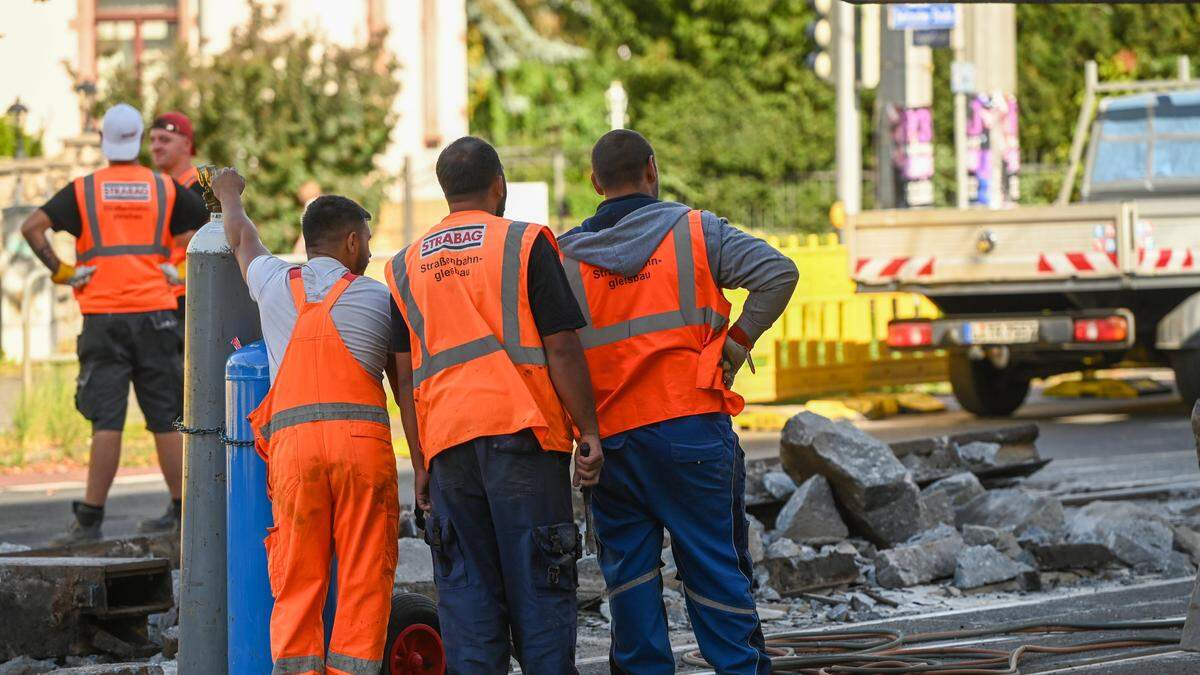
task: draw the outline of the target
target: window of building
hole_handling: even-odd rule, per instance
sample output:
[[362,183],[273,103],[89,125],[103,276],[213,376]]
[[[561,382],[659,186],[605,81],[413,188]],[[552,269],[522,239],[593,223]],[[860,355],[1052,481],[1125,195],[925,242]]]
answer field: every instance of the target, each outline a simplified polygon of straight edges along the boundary
[[122,67],[133,67],[140,78],[147,67],[163,64],[170,56],[179,35],[180,9],[181,0],[95,0],[95,43],[96,69],[101,78]]

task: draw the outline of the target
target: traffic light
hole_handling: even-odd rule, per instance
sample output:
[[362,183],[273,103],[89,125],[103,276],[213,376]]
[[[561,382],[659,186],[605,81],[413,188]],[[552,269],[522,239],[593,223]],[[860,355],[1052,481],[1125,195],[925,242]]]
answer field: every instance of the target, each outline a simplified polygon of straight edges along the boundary
[[833,37],[832,12],[835,0],[809,0],[810,6],[816,14],[814,20],[808,24],[806,31],[807,36],[815,45],[816,49],[806,57],[806,65],[820,78],[828,82],[832,82],[833,74],[833,65],[832,49]]

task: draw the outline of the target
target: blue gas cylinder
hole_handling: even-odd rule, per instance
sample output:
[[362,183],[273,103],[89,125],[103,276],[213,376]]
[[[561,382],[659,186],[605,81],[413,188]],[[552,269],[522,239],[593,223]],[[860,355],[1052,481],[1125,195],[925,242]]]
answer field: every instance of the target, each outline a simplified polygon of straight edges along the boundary
[[[227,596],[228,672],[232,675],[272,673],[269,623],[273,607],[264,542],[269,527],[273,525],[271,505],[267,495],[267,467],[254,447],[244,444],[253,440],[253,433],[247,416],[258,407],[270,388],[268,356],[263,341],[258,341],[238,349],[229,357],[226,367],[226,408],[225,429],[230,442],[226,445],[227,539]],[[323,616],[327,644],[330,638],[336,601],[336,559],[331,564],[329,591]]]
[[264,342],[258,341],[237,350],[229,357],[226,367],[226,432],[231,441],[226,447],[227,534],[228,672],[254,674],[272,672],[269,633],[269,622],[273,604],[267,573],[266,551],[263,542],[273,518],[266,490],[266,465],[253,447],[236,443],[254,440],[247,416],[258,406],[269,390],[269,364]]

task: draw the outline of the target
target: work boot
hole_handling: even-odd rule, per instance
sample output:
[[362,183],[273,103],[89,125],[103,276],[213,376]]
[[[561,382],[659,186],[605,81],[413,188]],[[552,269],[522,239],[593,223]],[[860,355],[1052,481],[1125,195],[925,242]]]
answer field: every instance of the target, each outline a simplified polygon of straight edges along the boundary
[[172,500],[168,506],[167,511],[161,516],[157,518],[145,519],[140,521],[137,528],[139,532],[146,533],[179,532],[181,520],[181,500]]
[[72,501],[72,508],[75,518],[67,532],[55,538],[52,542],[55,546],[61,546],[98,541],[101,537],[101,527],[104,515],[104,507],[95,507],[80,501]]

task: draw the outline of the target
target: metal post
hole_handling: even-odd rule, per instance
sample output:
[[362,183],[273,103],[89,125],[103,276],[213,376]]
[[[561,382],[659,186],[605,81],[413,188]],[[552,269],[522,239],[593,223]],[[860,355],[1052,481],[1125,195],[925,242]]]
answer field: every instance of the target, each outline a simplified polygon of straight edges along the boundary
[[1085,90],[1075,130],[1069,157],[1069,168],[1056,200],[1056,205],[1063,205],[1067,204],[1072,194],[1088,131],[1089,123],[1095,104],[1095,94],[1098,83],[1098,69],[1095,61],[1086,61],[1085,66]]
[[402,181],[403,179],[403,196],[404,208],[403,215],[404,221],[403,225],[404,247],[412,242],[415,230],[412,176],[412,156],[406,155],[404,159]]
[[[182,527],[179,672],[224,675],[227,670],[226,503],[225,446],[217,433],[190,433],[184,437],[184,505]],[[237,341],[245,345],[261,338],[258,315],[225,237],[221,215],[213,213],[212,220],[195,234],[188,248],[187,337],[185,351],[184,425],[193,429],[222,429],[225,415],[225,364]]]
[[853,5],[842,0],[837,0],[833,20],[835,51],[834,57],[836,106],[836,150],[837,197],[843,203],[846,215],[856,215],[861,209],[861,167],[860,126],[858,103],[855,87],[856,80],[854,26],[855,14]]
[[1191,80],[1190,69],[1190,58],[1186,55],[1182,55],[1177,58],[1177,78],[1183,82],[1187,82]]
[[[966,135],[967,113],[966,92],[956,87],[954,93],[954,135],[956,190],[956,205],[960,210],[968,207],[967,163],[967,142]],[[958,10],[960,14],[952,33],[954,61],[959,64],[964,63],[965,50],[964,45],[965,29],[963,25],[965,19],[963,15],[970,7],[960,6]]]
[[[1200,651],[1200,577],[1198,577],[1188,605],[1185,623],[1182,633],[1180,646],[1184,650],[1194,652]],[[1200,458],[1200,401],[1194,406],[1191,416],[1191,423],[1198,454]]]
[[565,157],[562,149],[556,149],[553,156],[553,201],[554,211],[553,216],[556,228],[561,232],[563,227],[563,221],[566,189],[565,182]]
[[[31,354],[33,305],[34,299],[33,289],[39,281],[48,280],[50,276],[47,270],[39,268],[28,275],[25,280],[22,295],[21,311],[22,315],[22,397],[27,401],[32,388],[33,380],[33,359]],[[53,313],[53,294],[51,294],[51,313]]]

